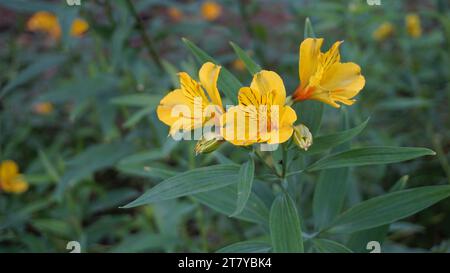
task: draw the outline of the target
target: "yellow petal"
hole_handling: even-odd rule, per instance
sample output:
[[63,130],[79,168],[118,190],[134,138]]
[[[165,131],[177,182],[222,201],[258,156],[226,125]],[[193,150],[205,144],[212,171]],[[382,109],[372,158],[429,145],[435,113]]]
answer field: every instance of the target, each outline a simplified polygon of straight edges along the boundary
[[254,123],[252,129],[250,126],[250,122],[251,120],[255,121],[255,117],[247,115],[242,106],[234,106],[229,108],[226,112],[221,118],[221,133],[223,138],[229,142],[235,145],[242,146],[250,145],[257,142],[257,123]]
[[322,47],[323,39],[321,38],[317,39],[313,38],[306,38],[301,44],[299,50],[299,75],[301,83],[301,89],[303,89],[307,86],[312,75],[316,72],[318,64],[321,45]]
[[178,105],[186,105],[193,114],[193,105],[189,99],[185,96],[183,90],[177,89],[168,94],[161,100],[156,112],[159,119],[166,124],[170,126],[176,122],[180,118],[177,116],[172,116],[172,109]]
[[10,160],[6,160],[0,163],[0,181],[9,181],[11,180],[18,175],[18,166],[14,161]]
[[208,104],[208,100],[204,92],[201,88],[200,84],[189,76],[190,75],[184,72],[179,72],[181,73],[178,73],[180,81],[181,89],[182,91],[183,89],[184,96],[188,98],[191,102],[193,105],[195,97],[196,98],[201,98],[202,102],[202,105],[206,105]]
[[292,136],[293,132],[293,123],[297,120],[297,116],[295,111],[289,106],[285,106],[281,111],[281,113],[279,125],[279,129],[275,129],[270,132],[270,138],[267,142],[268,144],[272,144],[283,143],[287,141]]
[[71,29],[71,35],[77,37],[81,36],[82,35],[89,29],[89,25],[85,20],[77,18],[74,21],[72,24]]
[[202,85],[205,89],[212,103],[219,106],[220,107],[222,107],[222,103],[220,95],[217,87],[217,83],[221,67],[214,64],[210,62],[206,62],[208,63],[203,64],[199,72],[199,78]]
[[5,183],[2,182],[1,185],[2,190],[9,193],[14,193],[19,194],[24,192],[29,189],[27,188],[29,187],[28,183],[24,180],[22,176],[16,176],[14,179],[9,181]]
[[[258,92],[262,98],[267,97],[268,94],[272,94],[273,98],[272,104],[276,104],[281,106],[285,104],[286,98],[286,93],[285,89],[284,84],[281,78],[276,72],[263,70],[254,75],[250,88]],[[263,101],[260,103],[265,104],[265,102]]]
[[336,63],[326,71],[324,75],[321,83],[321,87],[326,90],[331,91],[332,96],[337,96],[345,98],[350,99],[357,95],[364,86],[365,84],[365,80],[361,73],[361,69],[357,64],[353,63]]

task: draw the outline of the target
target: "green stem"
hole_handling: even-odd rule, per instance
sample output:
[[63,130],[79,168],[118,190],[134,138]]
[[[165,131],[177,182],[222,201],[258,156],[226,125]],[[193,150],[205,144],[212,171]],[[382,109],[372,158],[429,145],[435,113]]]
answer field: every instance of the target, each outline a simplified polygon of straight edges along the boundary
[[135,19],[137,24],[137,26],[144,44],[148,51],[151,57],[159,69],[162,71],[163,69],[162,63],[153,45],[152,41],[146,32],[144,24],[139,16],[133,3],[132,0],[126,0],[127,5],[129,10]]

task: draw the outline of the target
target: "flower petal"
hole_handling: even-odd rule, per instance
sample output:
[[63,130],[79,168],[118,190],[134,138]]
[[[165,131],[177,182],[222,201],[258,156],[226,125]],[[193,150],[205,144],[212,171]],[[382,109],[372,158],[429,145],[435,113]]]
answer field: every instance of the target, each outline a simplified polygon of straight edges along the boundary
[[317,38],[306,38],[301,44],[299,50],[299,75],[301,83],[301,89],[304,89],[308,84],[311,77],[317,69],[319,58],[320,53],[320,49],[323,43],[323,38],[315,39]]
[[6,160],[0,163],[0,181],[8,181],[14,179],[18,174],[18,166],[14,161],[10,160]]
[[206,62],[208,63],[203,64],[199,72],[199,78],[202,85],[205,89],[212,103],[219,106],[220,107],[222,107],[222,103],[218,88],[217,87],[217,83],[221,67],[214,64],[210,62]]
[[321,87],[332,92],[333,95],[340,96],[350,99],[357,95],[362,88],[363,88],[365,84],[365,80],[361,73],[360,67],[357,64],[349,62],[351,63],[336,63],[331,66],[325,73],[321,82]]
[[[254,75],[250,88],[253,90],[258,91],[261,97],[267,97],[268,94],[272,94],[272,99],[273,101],[268,104],[284,105],[286,98],[286,91],[283,82],[281,78],[276,72],[263,70]],[[263,100],[260,104],[266,104]]]

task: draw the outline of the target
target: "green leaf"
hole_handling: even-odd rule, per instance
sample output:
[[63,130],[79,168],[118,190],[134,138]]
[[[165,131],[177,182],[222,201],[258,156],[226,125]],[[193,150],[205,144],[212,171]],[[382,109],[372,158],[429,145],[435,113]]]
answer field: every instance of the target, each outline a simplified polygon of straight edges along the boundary
[[131,95],[126,95],[115,97],[110,100],[110,103],[117,105],[130,106],[145,107],[149,107],[155,109],[157,105],[158,105],[161,98],[161,96],[157,95],[135,94],[129,94]]
[[230,44],[237,55],[243,62],[250,73],[252,76],[260,71],[261,71],[261,67],[249,57],[247,53],[239,47],[239,46],[232,42],[230,42]]
[[68,162],[67,163],[67,170],[62,177],[55,190],[55,197],[60,200],[66,188],[87,177],[96,171],[107,167],[112,166],[125,156],[130,153],[130,147],[129,143],[111,143],[107,144],[100,144],[91,146]]
[[49,69],[60,65],[67,60],[67,56],[61,55],[45,55],[40,57],[32,64],[23,70],[16,76],[1,90],[0,95],[0,99],[5,96],[8,92],[21,85],[36,77],[40,74]]
[[318,252],[323,253],[353,253],[350,249],[343,245],[337,242],[331,240],[325,239],[313,239],[312,241],[314,246],[317,250]]
[[55,166],[50,161],[46,154],[43,150],[39,150],[38,152],[39,158],[47,173],[52,180],[52,181],[56,183],[60,180],[60,176],[57,171]]
[[308,16],[305,20],[304,33],[304,39],[309,38],[316,38],[312,25],[311,21],[310,20]]
[[120,165],[116,168],[121,172],[122,172],[126,174],[134,175],[143,177],[167,179],[174,176],[178,174],[178,173],[172,170],[170,170],[166,168],[162,168],[151,166],[149,166],[145,164],[132,164],[128,165],[122,164],[118,164]]
[[176,198],[202,192],[210,191],[216,189],[222,188],[226,186],[237,182],[239,166],[233,165],[216,165],[212,166],[199,168],[182,173],[163,181],[148,191],[132,202],[124,206],[124,208],[129,208],[147,204]]
[[246,205],[246,203],[251,193],[252,189],[253,180],[254,178],[255,164],[252,156],[249,156],[249,160],[240,167],[239,174],[239,179],[237,187],[237,205],[235,210],[231,216],[235,216],[242,212]]
[[[205,205],[223,214],[228,215],[232,214],[236,207],[237,191],[237,185],[230,185],[217,190],[196,194],[192,197]],[[269,211],[264,203],[256,194],[252,192],[246,203],[245,207],[242,212],[234,217],[243,220],[268,226]]]
[[235,243],[227,246],[216,251],[216,253],[267,253],[271,250],[271,246],[268,242],[255,240],[250,240],[248,241],[244,241]]
[[275,252],[304,252],[302,234],[300,220],[295,203],[287,193],[283,193],[275,199],[271,207],[269,223],[270,225],[270,234],[274,253]]
[[378,147],[372,147],[358,148],[335,154],[328,156],[314,163],[306,168],[307,171],[315,171],[325,169],[359,166],[374,165],[386,164],[399,162],[408,160],[427,155],[435,155],[435,152],[426,148],[396,147],[380,146]]
[[[388,224],[377,227],[363,230],[352,233],[347,243],[348,247],[354,251],[361,253],[361,252],[366,253],[370,251],[367,248],[367,243],[371,241],[377,241],[381,243],[383,242],[389,229],[390,225]],[[409,176],[405,175],[398,180],[391,188],[388,192],[393,192],[405,189]]]
[[[309,128],[313,136],[314,136],[319,132],[322,120],[323,113],[324,109],[322,102],[312,100],[308,100],[301,103],[294,104],[294,108],[295,110],[301,118],[301,122]],[[316,145],[314,142],[312,146]]]
[[123,124],[125,128],[130,128],[134,126],[145,117],[149,115],[150,115],[150,113],[154,111],[154,108],[150,107],[145,107],[134,113],[130,118],[126,120],[124,124]]
[[414,214],[450,196],[450,186],[429,186],[399,191],[373,198],[356,205],[349,209],[339,216],[333,224],[328,229],[329,232],[336,233],[351,233],[357,231],[371,228],[391,223]]
[[350,140],[362,132],[368,123],[369,119],[365,119],[367,120],[355,127],[347,130],[336,133],[331,134],[317,137],[314,137],[313,144],[305,153],[311,155],[317,154],[328,150],[334,147],[346,142]]
[[[340,213],[344,204],[345,198],[348,188],[349,178],[348,180],[349,168],[345,167],[341,168],[329,169],[321,171],[320,175],[315,188],[313,200],[313,207],[314,225],[316,230],[319,230],[327,225],[334,220],[336,216]],[[344,107],[342,107],[341,111],[343,118],[343,124],[342,128],[348,129],[349,123],[348,113]],[[338,152],[350,149],[350,143],[347,141],[333,149],[333,152]]]
[[[222,67],[219,77],[218,84],[219,89],[224,93],[227,98],[231,100],[233,104],[237,104],[237,93],[242,85],[236,77],[230,72],[226,68]],[[209,61],[218,65],[220,64],[189,40],[184,37],[182,40],[188,48],[198,60],[202,64]]]

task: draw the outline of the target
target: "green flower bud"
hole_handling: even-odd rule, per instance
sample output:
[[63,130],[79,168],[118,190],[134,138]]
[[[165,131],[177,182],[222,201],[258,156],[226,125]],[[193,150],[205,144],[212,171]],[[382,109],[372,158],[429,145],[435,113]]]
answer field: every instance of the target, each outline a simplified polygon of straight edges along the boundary
[[295,144],[300,148],[305,150],[306,152],[311,145],[312,145],[313,141],[313,137],[310,131],[305,125],[301,124],[294,127],[294,133],[293,135]]
[[223,141],[216,138],[207,139],[203,138],[199,140],[196,145],[195,148],[196,155],[203,153],[209,153],[215,151],[220,145]]

